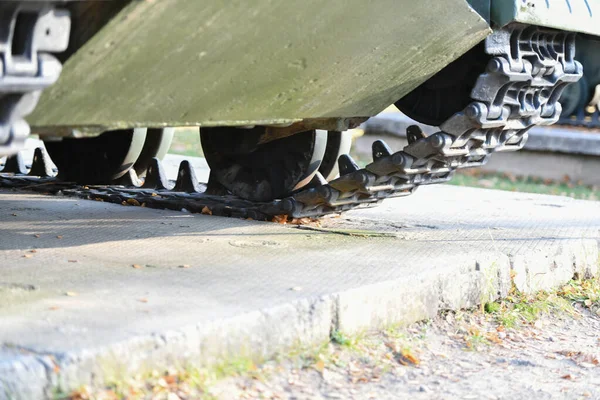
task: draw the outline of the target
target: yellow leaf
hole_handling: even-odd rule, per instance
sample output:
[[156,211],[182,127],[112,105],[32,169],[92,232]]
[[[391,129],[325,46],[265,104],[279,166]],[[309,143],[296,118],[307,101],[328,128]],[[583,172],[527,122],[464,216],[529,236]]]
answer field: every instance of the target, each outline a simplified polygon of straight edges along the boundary
[[287,222],[288,216],[284,214],[282,215],[277,215],[273,217],[272,222],[283,224],[286,224]]
[[212,212],[209,207],[205,206],[204,206],[201,211],[202,214],[208,215],[212,215]]
[[407,350],[402,350],[401,355],[403,358],[407,360],[413,364],[418,365],[420,362],[420,360],[409,351]]
[[316,362],[314,366],[317,371],[322,372],[324,371],[325,365],[323,360],[320,360]]

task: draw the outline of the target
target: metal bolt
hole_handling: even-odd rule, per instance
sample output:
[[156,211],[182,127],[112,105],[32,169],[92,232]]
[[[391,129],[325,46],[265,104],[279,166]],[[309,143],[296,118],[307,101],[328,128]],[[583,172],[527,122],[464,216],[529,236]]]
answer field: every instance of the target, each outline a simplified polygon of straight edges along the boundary
[[446,138],[439,132],[429,137],[429,141],[431,145],[432,146],[437,149],[440,149],[444,147],[446,143]]
[[487,67],[490,72],[494,73],[501,72],[502,70],[502,64],[500,60],[496,58],[490,60]]
[[394,165],[404,166],[406,159],[402,153],[403,152],[397,152],[392,155],[392,161]]
[[467,107],[465,110],[465,115],[470,118],[476,118],[480,116],[481,114],[480,110],[478,106],[478,105],[473,103],[468,106]]

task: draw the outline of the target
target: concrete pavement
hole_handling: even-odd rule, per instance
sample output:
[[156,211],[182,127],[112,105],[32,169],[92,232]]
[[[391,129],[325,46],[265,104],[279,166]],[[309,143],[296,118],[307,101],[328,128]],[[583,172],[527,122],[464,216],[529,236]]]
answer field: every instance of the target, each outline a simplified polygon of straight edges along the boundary
[[222,358],[237,356],[268,357],[303,343],[317,343],[327,340],[334,329],[349,333],[433,317],[439,310],[472,307],[508,292],[512,267],[518,289],[526,291],[555,287],[578,274],[588,276],[598,274],[598,242],[600,223],[600,203],[547,196],[445,186],[421,187],[413,197],[387,200],[379,208],[350,212],[339,218],[325,218],[318,224],[293,226],[115,205],[92,201],[0,191],[0,398],[47,398],[58,386],[65,390],[153,367],[210,363]]

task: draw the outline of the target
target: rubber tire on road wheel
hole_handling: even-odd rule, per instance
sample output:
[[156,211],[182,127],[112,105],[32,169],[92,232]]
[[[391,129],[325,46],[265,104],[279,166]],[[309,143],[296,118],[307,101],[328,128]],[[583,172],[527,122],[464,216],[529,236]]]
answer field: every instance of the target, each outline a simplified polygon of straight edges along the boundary
[[132,168],[142,151],[146,137],[146,128],[136,128],[123,130],[107,131],[96,137],[79,139],[67,138],[57,142],[51,141],[46,141],[45,146],[52,160],[57,167],[59,172],[58,178],[64,181],[86,184],[109,184],[114,180],[120,178]]
[[145,141],[142,150],[133,167],[138,177],[144,177],[154,157],[162,160],[167,153],[171,145],[175,129],[173,128],[148,128]]
[[285,197],[309,183],[318,170],[325,153],[328,132],[320,130],[310,130],[262,144],[257,143],[263,128],[243,129],[226,127],[228,128],[209,128],[199,129],[204,154],[211,171],[211,179],[214,179],[232,193],[242,198],[255,201],[267,201]]
[[338,160],[341,155],[350,153],[352,142],[352,133],[349,131],[328,131],[326,151],[321,164],[319,171],[326,181],[331,181],[339,176]]

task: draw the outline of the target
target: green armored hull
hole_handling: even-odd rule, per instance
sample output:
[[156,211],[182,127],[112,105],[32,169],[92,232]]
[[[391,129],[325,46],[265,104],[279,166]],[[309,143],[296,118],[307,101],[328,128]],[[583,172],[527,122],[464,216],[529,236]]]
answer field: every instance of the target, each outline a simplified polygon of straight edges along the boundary
[[410,91],[487,36],[491,31],[486,21],[463,0],[427,1],[398,0],[290,1],[169,0],[152,2],[133,1],[116,16],[66,62],[59,82],[45,92],[35,112],[29,119],[37,131],[75,126],[81,129],[196,125],[215,126],[268,124],[287,124],[308,119],[366,117],[376,114]]

